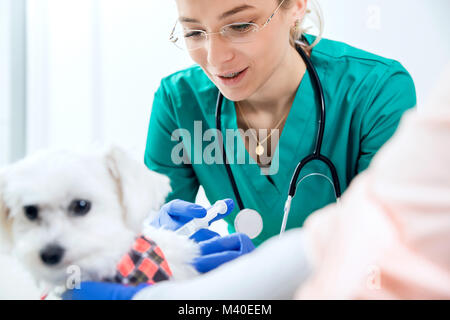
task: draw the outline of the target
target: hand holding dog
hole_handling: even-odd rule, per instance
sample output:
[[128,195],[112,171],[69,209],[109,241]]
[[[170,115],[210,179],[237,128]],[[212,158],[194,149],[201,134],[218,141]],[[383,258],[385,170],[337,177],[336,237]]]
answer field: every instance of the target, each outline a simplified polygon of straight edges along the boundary
[[144,283],[137,286],[128,286],[116,283],[100,282],[82,282],[79,289],[74,289],[65,291],[62,295],[62,300],[131,300],[134,295],[141,290],[149,286],[148,284]]
[[194,259],[193,264],[197,271],[201,273],[206,273],[220,266],[225,263],[233,260],[253,251],[255,248],[250,238],[246,234],[240,233],[236,233],[222,237],[214,238],[199,243],[201,252],[201,256]]

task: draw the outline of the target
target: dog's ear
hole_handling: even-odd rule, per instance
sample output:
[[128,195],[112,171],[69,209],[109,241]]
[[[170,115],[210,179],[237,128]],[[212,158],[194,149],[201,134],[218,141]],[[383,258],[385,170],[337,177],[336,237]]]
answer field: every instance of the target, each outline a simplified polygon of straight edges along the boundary
[[107,149],[105,153],[105,158],[107,167],[117,186],[118,193],[121,204],[124,210],[125,221],[132,229],[140,231],[143,221],[153,212],[158,210],[164,203],[166,198],[171,190],[169,178],[163,175],[150,170],[143,163],[134,159],[121,148],[116,146],[112,146]]
[[10,210],[6,204],[4,198],[4,193],[6,181],[5,181],[3,172],[0,169],[0,252],[6,252],[10,250],[12,243],[12,220],[10,216]]

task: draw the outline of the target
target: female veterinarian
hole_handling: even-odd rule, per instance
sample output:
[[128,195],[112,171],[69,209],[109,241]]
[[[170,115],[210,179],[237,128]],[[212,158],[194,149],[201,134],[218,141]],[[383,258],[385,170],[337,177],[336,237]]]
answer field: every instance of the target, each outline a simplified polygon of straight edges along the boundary
[[[305,33],[302,22],[311,11],[307,9],[308,0],[176,0],[179,18],[169,39],[185,50],[197,64],[163,79],[155,96],[149,128],[145,164],[151,169],[170,177],[173,191],[153,224],[175,229],[194,217],[204,216],[206,210],[193,204],[200,184],[211,203],[224,198],[233,198],[235,209],[225,217],[232,235],[214,238],[204,242],[203,256],[194,264],[200,272],[205,272],[247,252],[267,239],[280,233],[280,229],[300,227],[309,214],[335,201],[348,186],[356,175],[367,168],[373,156],[393,134],[403,113],[417,104],[413,79],[400,63],[352,47],[343,43],[320,38]],[[248,216],[238,216],[242,209],[249,209],[252,223],[257,224],[252,230],[253,241],[235,230]],[[126,290],[117,286],[110,290],[101,287],[101,292],[109,298],[130,298],[139,288]],[[214,235],[205,231],[193,238],[204,240]],[[228,133],[239,132],[230,139]],[[217,133],[208,135],[210,129]]]

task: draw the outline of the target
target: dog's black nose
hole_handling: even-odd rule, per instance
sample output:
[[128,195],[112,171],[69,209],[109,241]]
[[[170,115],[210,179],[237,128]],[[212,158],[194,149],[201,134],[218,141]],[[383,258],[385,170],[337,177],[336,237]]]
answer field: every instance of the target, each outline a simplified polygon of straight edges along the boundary
[[42,261],[47,265],[55,265],[59,263],[62,259],[65,250],[61,247],[57,245],[50,245],[41,250],[40,255]]

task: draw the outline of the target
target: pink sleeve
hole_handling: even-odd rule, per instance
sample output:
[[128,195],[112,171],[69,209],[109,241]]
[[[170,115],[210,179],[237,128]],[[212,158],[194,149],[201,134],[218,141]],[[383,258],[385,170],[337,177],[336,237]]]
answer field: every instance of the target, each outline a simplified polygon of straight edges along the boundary
[[450,68],[444,78],[442,88],[437,90],[428,106],[422,111],[410,111],[403,118],[396,134],[377,154],[368,170],[356,178],[345,194],[340,204],[330,206],[313,214],[305,223],[305,233],[314,263],[314,275],[297,291],[297,298],[315,299],[398,299],[450,299],[450,92],[449,88]]

